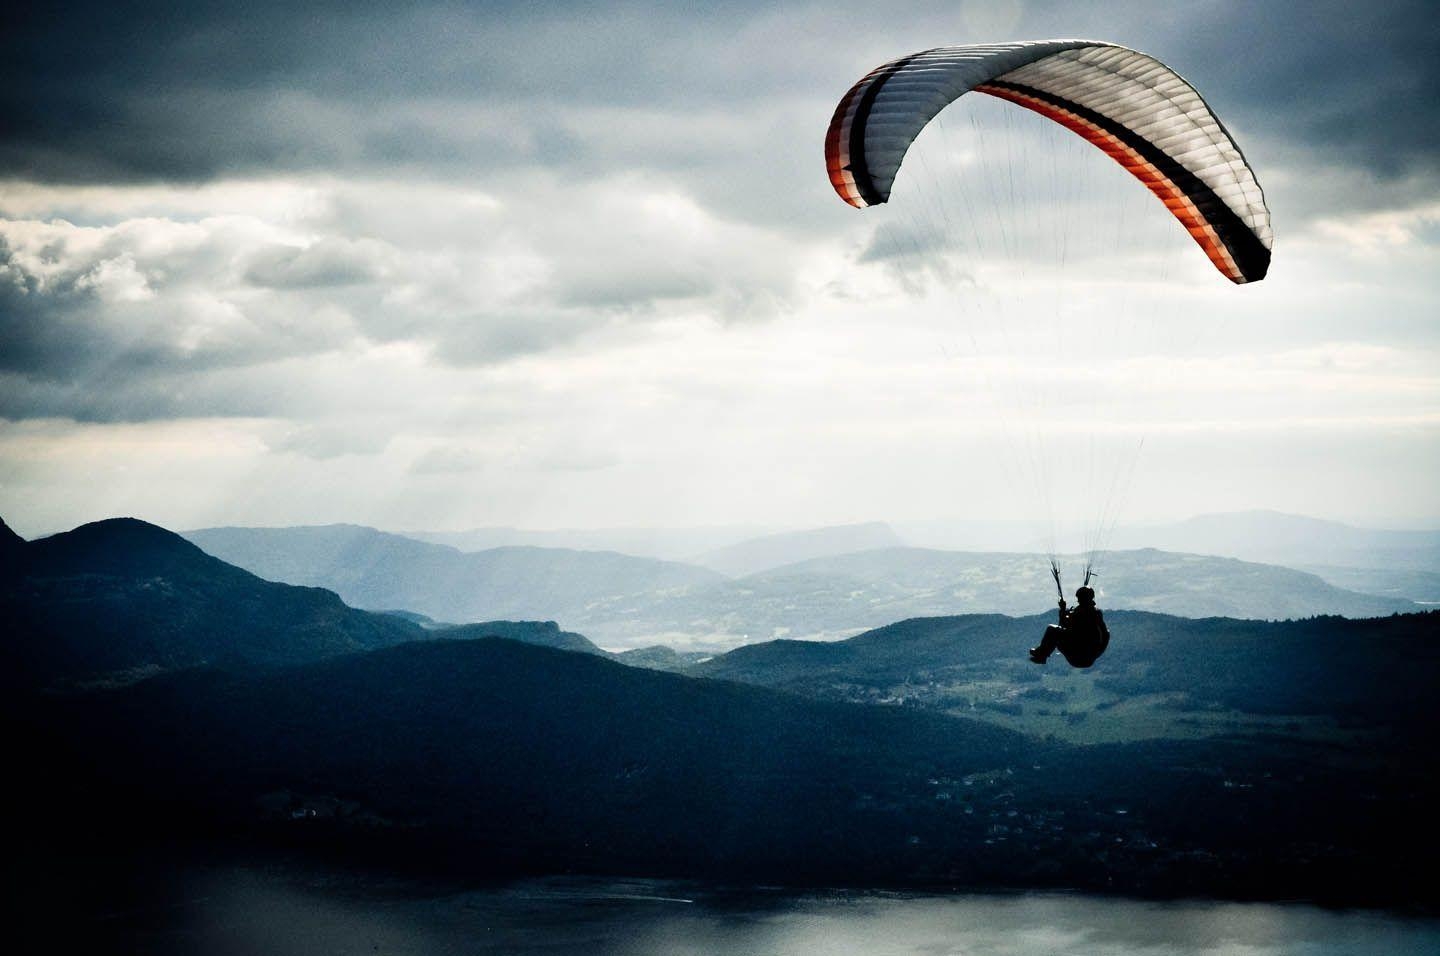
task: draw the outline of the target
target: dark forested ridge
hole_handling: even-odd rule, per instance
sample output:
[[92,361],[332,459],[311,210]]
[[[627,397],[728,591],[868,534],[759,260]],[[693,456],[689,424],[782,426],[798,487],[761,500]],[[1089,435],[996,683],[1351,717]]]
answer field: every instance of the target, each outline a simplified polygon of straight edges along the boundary
[[822,703],[763,689],[628,668],[601,658],[493,639],[415,643],[264,674],[182,673],[110,691],[32,702],[27,735],[52,761],[42,787],[22,794],[28,819],[58,819],[68,838],[108,833],[217,832],[393,854],[481,873],[513,869],[627,871],[805,881],[1071,886],[1139,892],[1418,901],[1416,886],[1400,875],[1434,846],[1406,822],[1436,796],[1424,764],[1355,754],[1280,738],[1150,742],[1082,748],[1043,742],[981,723],[906,709]]
[[1024,886],[1425,905],[1424,885],[1410,878],[1440,847],[1422,821],[1437,797],[1432,692],[1440,678],[1439,613],[1351,621],[1334,617],[1275,623],[1111,612],[1112,648],[1092,671],[1029,664],[1022,654],[1048,619],[979,615],[903,621],[839,643],[769,642],[706,661],[653,648],[635,661],[676,674],[625,666],[554,622],[503,622],[429,630],[397,617],[353,611],[328,592],[269,583],[207,556],[162,528],[119,519],[28,544],[0,530],[6,637],[8,691],[1,706],[13,736],[20,851],[43,855],[60,844],[141,853],[157,840],[197,836],[229,846],[279,845],[468,872],[623,872],[876,885]]
[[[538,855],[573,866],[638,865],[705,872],[774,867],[777,874],[834,876],[851,868],[896,874],[913,822],[906,809],[932,805],[934,774],[970,774],[1030,761],[1044,746],[982,723],[808,700],[767,690],[636,669],[587,655],[489,639],[416,643],[257,676],[196,672],[43,705],[45,731],[59,750],[86,752],[69,792],[44,796],[52,806],[72,806],[98,792],[122,793],[121,812],[146,817],[151,806],[165,815],[224,824],[265,821],[267,795],[293,793],[315,805],[345,802],[356,834],[405,831],[463,842],[481,869]],[[108,810],[91,805],[87,820]]]
[[631,668],[596,657],[488,638],[414,643],[262,674],[179,673],[112,690],[32,701],[14,723],[43,755],[44,773],[27,770],[21,810],[41,834],[46,820],[67,840],[131,839],[178,832],[287,843],[480,874],[521,870],[623,872],[795,881],[982,886],[1070,886],[1148,894],[1193,893],[1247,897],[1314,897],[1346,902],[1421,903],[1423,892],[1406,874],[1437,848],[1432,835],[1411,825],[1437,797],[1421,728],[1376,750],[1266,735],[1074,747],[924,710],[820,702],[766,689]]

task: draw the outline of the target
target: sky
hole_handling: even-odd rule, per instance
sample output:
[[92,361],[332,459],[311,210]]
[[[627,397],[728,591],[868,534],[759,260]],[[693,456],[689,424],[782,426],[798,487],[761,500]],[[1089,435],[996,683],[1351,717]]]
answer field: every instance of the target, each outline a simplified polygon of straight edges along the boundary
[[[751,525],[799,527],[882,519],[1073,517],[1140,522],[1259,507],[1397,528],[1440,520],[1440,10],[1426,2],[988,2],[779,4],[109,3],[32,4],[0,42],[0,517],[28,536],[122,514],[177,528],[353,522],[394,529]],[[964,96],[914,148],[888,206],[858,212],[836,198],[823,172],[823,133],[839,96],[877,63],[934,45],[1054,37],[1102,38],[1154,54],[1192,81],[1237,139],[1265,189],[1277,241],[1268,279],[1231,286],[1146,191],[1084,142],[1015,107]]]

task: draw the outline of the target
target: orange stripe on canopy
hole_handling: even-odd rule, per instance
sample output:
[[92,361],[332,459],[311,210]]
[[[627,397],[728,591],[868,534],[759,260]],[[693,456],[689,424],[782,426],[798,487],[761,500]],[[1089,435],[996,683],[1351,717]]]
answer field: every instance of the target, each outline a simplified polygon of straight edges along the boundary
[[1196,241],[1219,270],[1234,282],[1243,283],[1247,281],[1231,254],[1212,226],[1180,188],[1151,163],[1113,135],[1095,124],[1065,109],[1038,98],[1008,88],[984,84],[973,87],[977,91],[1001,98],[1031,110],[1066,127],[1098,147],[1138,179],[1159,198]]

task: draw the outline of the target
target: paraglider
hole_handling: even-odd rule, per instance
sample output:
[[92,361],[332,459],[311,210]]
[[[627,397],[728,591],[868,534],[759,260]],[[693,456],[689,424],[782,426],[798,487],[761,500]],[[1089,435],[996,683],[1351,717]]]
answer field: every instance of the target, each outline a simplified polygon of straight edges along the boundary
[[1054,40],[934,48],[897,59],[874,69],[851,88],[837,105],[825,140],[829,179],[840,197],[857,209],[886,202],[906,153],[916,136],[940,111],[967,92],[981,92],[1023,106],[1074,131],[1107,153],[1149,188],[1177,218],[1220,271],[1237,284],[1262,280],[1269,269],[1272,241],[1269,212],[1256,177],[1231,136],[1192,85],[1154,58],[1127,48],[1097,41]]
[[[982,93],[1027,109],[1079,135],[1114,160],[1158,198],[1204,252],[1217,271],[1238,285],[1264,280],[1269,270],[1273,240],[1268,207],[1255,173],[1228,130],[1192,85],[1154,57],[1109,42],[1070,39],[936,47],[889,61],[860,78],[838,102],[825,137],[826,166],[831,186],[848,205],[862,209],[887,203],[908,151],[933,119],[968,92]],[[1108,645],[1109,637],[1090,585],[1095,561],[1117,514],[1115,498],[1135,466],[1133,456],[1100,482],[1102,501],[1087,540],[1091,543],[1077,608],[1067,609],[1054,546],[1054,513],[1051,509],[1051,569],[1060,598],[1060,618],[1030,657],[1039,664],[1057,649],[1076,667],[1089,667]],[[1064,475],[1068,462],[1040,447],[1053,441],[1043,423],[1021,443],[1016,457],[1049,506],[1050,491],[1041,487]],[[1015,420],[1035,422],[1034,403],[1026,398]],[[938,190],[931,203],[948,222],[944,191]],[[1079,268],[1064,261],[1068,240],[1057,243],[1061,267]],[[964,298],[972,304],[978,296],[973,280]],[[1120,304],[1090,302],[1104,312]],[[1004,324],[1006,316],[998,314],[985,319]],[[911,248],[919,252],[924,244],[909,239]],[[897,260],[906,255],[894,239]],[[1065,328],[1057,311],[1055,328]]]
[[1090,668],[1108,647],[1110,636],[1101,611],[1095,604],[1095,591],[1086,584],[1075,592],[1078,605],[1069,609],[1063,597],[1059,600],[1058,623],[1047,627],[1040,644],[1028,652],[1031,662],[1043,665],[1052,653],[1058,650],[1071,666],[1078,668]]

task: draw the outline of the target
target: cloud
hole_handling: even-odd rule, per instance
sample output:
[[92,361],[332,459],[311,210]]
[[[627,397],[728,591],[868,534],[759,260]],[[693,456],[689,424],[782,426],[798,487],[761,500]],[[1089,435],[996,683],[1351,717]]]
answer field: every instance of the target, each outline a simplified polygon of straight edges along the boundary
[[1440,202],[1431,202],[1407,209],[1388,210],[1350,218],[1327,217],[1319,220],[1315,225],[1316,231],[1323,235],[1341,240],[1370,253],[1385,254],[1397,248],[1419,244],[1432,247],[1440,245]]
[[[239,210],[245,194],[260,196],[255,211],[195,217],[204,189],[177,189],[169,200],[157,187],[114,187],[68,196],[53,189],[10,187],[0,197],[37,218],[0,220],[0,365],[4,416],[102,416],[107,395],[114,418],[227,413],[249,416],[279,404],[259,373],[255,394],[248,396],[238,374],[205,381],[205,373],[270,367],[287,361],[402,342],[427,350],[439,366],[484,366],[571,346],[603,332],[630,334],[679,314],[726,321],[773,316],[793,298],[801,261],[782,238],[756,227],[719,219],[686,196],[625,177],[571,184],[537,173],[526,192],[505,202],[471,188],[386,181],[317,181],[309,185],[215,184],[215,206]],[[46,217],[46,198],[95,226]]]
[[334,328],[323,322],[301,322],[266,309],[238,294],[244,285],[242,263],[251,250],[273,241],[284,232],[252,218],[219,217],[190,223],[154,218],[128,220],[111,227],[80,227],[64,221],[0,221],[0,268],[7,277],[7,305],[29,316],[9,324],[4,335],[8,345],[30,345],[27,355],[47,359],[24,366],[38,375],[63,374],[97,361],[148,366],[168,363],[193,368],[221,366],[323,348],[333,341]]
[[[1435,18],[1423,3],[1397,2],[1361,14],[1346,3],[915,2],[877,19],[872,5],[432,4],[225,2],[163,7],[124,0],[36,7],[1,33],[0,142],[0,436],[71,419],[54,443],[82,461],[149,459],[148,477],[114,485],[164,505],[176,483],[158,480],[181,444],[146,446],[144,435],[185,435],[183,456],[232,455],[205,480],[243,460],[266,477],[269,520],[355,520],[393,493],[405,527],[443,519],[445,476],[467,492],[472,521],[648,521],[660,509],[679,519],[800,509],[820,520],[900,496],[922,511],[950,508],[956,476],[974,474],[971,441],[994,435],[982,394],[990,380],[1087,394],[1062,415],[1165,422],[1364,418],[1399,421],[1434,410],[1437,152]],[[920,164],[902,171],[894,204],[859,212],[837,201],[821,170],[821,135],[838,97],[862,73],[899,52],[984,38],[1091,34],[1154,52],[1195,81],[1244,146],[1271,198],[1278,243],[1270,279],[1238,290],[1225,283],[1153,197],[1082,140],[1006,104],[965,101]],[[59,469],[35,474],[26,501],[58,500]],[[263,482],[248,472],[224,485],[238,501]],[[11,442],[4,468],[40,452]]]

